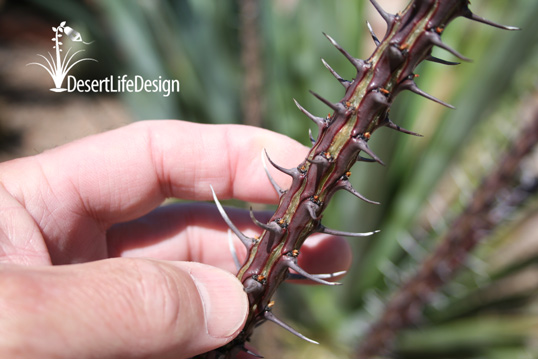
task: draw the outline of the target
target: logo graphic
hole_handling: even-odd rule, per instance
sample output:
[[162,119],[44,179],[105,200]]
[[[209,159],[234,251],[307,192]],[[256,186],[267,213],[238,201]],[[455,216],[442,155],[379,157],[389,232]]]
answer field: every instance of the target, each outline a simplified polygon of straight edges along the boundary
[[83,58],[71,63],[76,54],[85,51],[82,49],[75,52],[69,56],[69,54],[72,48],[69,48],[63,57],[61,55],[62,49],[60,48],[63,44],[60,40],[62,33],[71,39],[71,41],[84,43],[82,44],[87,45],[92,44],[83,41],[81,35],[77,31],[66,25],[66,21],[62,21],[58,27],[51,27],[56,36],[52,40],[55,44],[54,46],[56,58],[55,59],[49,51],[50,60],[42,54],[37,54],[46,61],[47,65],[36,62],[30,63],[27,65],[37,65],[42,67],[49,73],[53,80],[55,87],[50,89],[51,91],[58,92],[66,91],[68,89],[62,87],[63,82],[67,74],[74,66],[80,62],[88,60],[97,62],[97,60],[90,58]]
[[[55,87],[49,90],[57,92],[102,93],[132,92],[161,93],[165,98],[180,91],[180,82],[176,79],[165,79],[161,76],[155,79],[147,79],[140,75],[132,76],[125,75],[110,76],[100,79],[78,79],[71,75],[67,76],[67,74],[77,63],[84,61],[98,61],[91,58],[85,58],[74,60],[75,56],[86,50],[81,49],[75,52],[70,55],[72,48],[69,48],[63,56],[61,46],[64,44],[60,41],[64,33],[72,42],[79,42],[85,45],[92,44],[83,41],[80,33],[66,25],[66,21],[62,21],[58,27],[51,27],[56,36],[53,39],[56,58],[48,51],[49,58],[43,55],[37,54],[46,61],[46,64],[37,62],[33,62],[26,65],[38,65],[45,69],[53,79]],[[67,77],[66,88],[61,87]]]

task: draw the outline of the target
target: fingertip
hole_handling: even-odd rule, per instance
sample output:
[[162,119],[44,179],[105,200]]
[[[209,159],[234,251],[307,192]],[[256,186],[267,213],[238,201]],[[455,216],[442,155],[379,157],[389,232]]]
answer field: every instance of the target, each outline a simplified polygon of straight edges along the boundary
[[246,294],[240,281],[230,273],[220,269],[197,263],[188,263],[189,274],[193,280],[200,296],[204,314],[205,323],[208,335],[214,338],[224,339],[228,341],[235,337],[242,328],[245,323],[248,313],[248,300]]
[[[227,149],[221,146],[220,151],[227,150],[229,163],[227,165],[228,181],[222,179],[222,173],[216,174],[221,176],[221,180],[213,184],[218,197],[223,199],[231,197],[242,200],[259,203],[278,203],[278,195],[267,176],[268,172],[282,188],[288,187],[291,183],[290,177],[277,170],[268,164],[266,173],[261,156],[269,155],[278,165],[286,168],[297,166],[304,158],[308,151],[307,147],[287,136],[268,130],[254,127],[239,125],[227,125],[226,127],[214,128],[221,133],[222,128],[226,128],[225,134]],[[204,197],[207,197],[208,188],[201,188],[199,192],[204,193]]]
[[19,314],[0,321],[0,331],[10,335],[0,339],[0,344],[9,343],[9,348],[0,348],[0,356],[5,357],[6,350],[15,352],[23,350],[35,357],[93,357],[108,358],[133,357],[182,359],[207,352],[226,344],[236,336],[244,325],[248,312],[248,301],[240,281],[231,274],[216,268],[193,262],[178,262],[137,259],[117,258],[74,265],[50,267],[13,267],[10,283],[7,293],[0,297],[0,302],[7,302]]
[[167,352],[183,358],[189,358],[198,354],[205,353],[225,345],[238,335],[245,323],[248,313],[248,300],[241,283],[234,275],[218,268],[195,262],[158,262],[163,265],[178,270],[176,274],[171,276],[171,281],[178,281],[169,288],[178,288],[177,303],[169,303],[172,307],[176,306],[177,312],[174,319],[177,324],[177,330],[163,334],[170,337],[165,341],[173,340],[172,350]]

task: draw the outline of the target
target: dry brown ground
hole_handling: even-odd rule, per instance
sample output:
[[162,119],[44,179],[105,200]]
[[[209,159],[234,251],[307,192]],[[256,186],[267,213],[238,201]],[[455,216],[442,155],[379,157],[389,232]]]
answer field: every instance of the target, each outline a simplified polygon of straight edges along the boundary
[[28,63],[38,60],[37,53],[46,53],[51,49],[9,44],[0,45],[0,162],[14,158],[36,154],[49,149],[82,137],[122,126],[131,122],[128,111],[118,99],[112,96],[65,93],[55,93],[48,90],[52,85],[52,80],[45,70],[38,66],[27,66]]

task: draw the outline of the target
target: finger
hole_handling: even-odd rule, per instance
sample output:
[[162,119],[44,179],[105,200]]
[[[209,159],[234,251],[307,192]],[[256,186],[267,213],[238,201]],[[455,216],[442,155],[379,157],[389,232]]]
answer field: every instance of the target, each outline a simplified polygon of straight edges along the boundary
[[[0,184],[0,263],[8,263],[47,265],[52,263],[46,246],[42,238],[40,229],[36,224],[34,220],[28,213],[20,202],[14,199]],[[20,233],[15,237],[13,233]]]
[[3,314],[0,318],[0,357],[7,358],[152,358],[187,358],[211,350],[228,342],[238,334],[245,322],[248,310],[248,301],[240,283],[231,275],[223,271],[197,263],[167,262],[122,258],[76,265],[34,268],[24,267],[5,267],[1,278],[0,308]]
[[[231,197],[256,202],[276,202],[277,196],[266,176],[260,158],[262,148],[267,148],[275,160],[285,166],[298,162],[306,151],[305,147],[286,137],[266,130],[245,126],[223,125],[203,125],[179,121],[145,121],[101,134],[85,138],[36,156],[0,164],[0,181],[13,198],[23,204],[40,229],[53,263],[58,264],[88,261],[106,257],[105,231],[111,224],[131,220],[147,213],[156,207],[167,197],[179,197],[188,199],[205,200],[210,198],[210,183],[221,198]],[[289,179],[277,172],[272,173],[281,184]]]
[[[246,256],[246,248],[233,233],[229,238],[228,228],[214,205],[209,203],[180,203],[160,207],[148,214],[138,219],[111,227],[107,232],[108,253],[110,257],[145,257],[169,260],[192,261],[203,263],[218,267],[233,273],[237,272],[229,242],[230,237],[233,242],[233,247],[242,262]],[[261,231],[251,220],[246,211],[232,208],[226,208],[228,215],[239,229],[248,236],[260,235]],[[261,218],[268,219],[271,215],[267,213],[263,215],[257,214]]]
[[[110,256],[148,257],[172,260],[181,260],[202,262],[225,269],[233,273],[237,272],[228,241],[228,229],[214,205],[206,203],[196,203],[194,204],[175,204],[161,207],[140,219],[114,226],[107,232],[108,250]],[[312,236],[303,244],[299,258],[299,264],[306,270],[312,273],[332,273],[349,269],[351,262],[351,250],[347,241],[340,237],[319,234]],[[227,213],[235,225],[245,234],[252,237],[261,234],[262,230],[253,224],[247,211],[230,208],[226,208]],[[246,249],[236,236],[232,235],[233,244],[240,263],[243,263],[246,257]],[[256,218],[261,221],[267,221],[272,214],[265,212],[256,212]]]
[[[265,174],[260,157],[264,148],[283,166],[296,166],[303,158],[307,148],[290,139],[273,132],[253,127],[234,125],[204,125],[179,121],[146,121],[83,139],[44,153],[32,159],[23,159],[5,164],[0,172],[0,180],[6,183],[6,188],[17,197],[32,201],[37,193],[41,206],[44,201],[53,209],[60,207],[81,211],[99,219],[113,223],[134,219],[156,207],[166,196],[197,200],[210,200],[210,184],[214,187],[219,197],[226,198],[230,197],[253,202],[276,202],[277,196]],[[276,170],[272,174],[281,182],[290,181]],[[43,189],[42,182],[49,183],[49,188]],[[20,173],[27,173],[26,178],[20,180]]]

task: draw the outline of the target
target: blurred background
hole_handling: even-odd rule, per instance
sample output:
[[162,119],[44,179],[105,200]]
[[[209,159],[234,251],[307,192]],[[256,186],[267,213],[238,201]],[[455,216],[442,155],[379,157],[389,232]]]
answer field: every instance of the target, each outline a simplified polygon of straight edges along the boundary
[[[381,39],[386,26],[367,0],[220,0],[0,0],[0,161],[34,154],[84,136],[108,130],[139,120],[170,118],[207,123],[240,123],[272,129],[308,144],[308,129],[317,130],[295,107],[293,97],[312,113],[325,116],[329,110],[307,92],[311,89],[336,102],[343,94],[343,88],[322,65],[321,57],[347,80],[355,75],[352,65],[321,35],[325,31],[356,57],[367,58],[375,48],[366,27],[367,19]],[[275,311],[299,331],[321,343],[315,347],[270,324],[262,326],[253,341],[265,358],[347,358],[367,339],[368,328],[380,318],[387,303],[453,229],[452,221],[460,215],[485,177],[494,171],[509,146],[525,137],[524,126],[538,117],[538,1],[474,0],[472,11],[491,20],[523,28],[517,32],[504,31],[459,18],[443,32],[443,41],[474,61],[451,67],[428,62],[417,69],[419,88],[457,106],[453,111],[408,92],[399,95],[391,111],[391,121],[425,136],[420,139],[380,128],[369,144],[388,166],[364,163],[355,165],[351,179],[358,191],[382,205],[370,205],[344,193],[337,195],[324,215],[326,226],[351,231],[382,230],[368,239],[350,239],[354,253],[354,266],[339,288],[286,286],[279,291]],[[538,155],[536,150],[516,161],[517,170],[503,190],[492,188],[495,200],[484,214],[492,223],[480,236],[480,243],[468,255],[456,276],[429,296],[429,304],[416,310],[421,314],[405,329],[394,330],[394,356],[400,358],[461,358],[516,359],[538,358]],[[52,80],[42,67],[26,65],[51,50],[51,28],[65,21],[92,45],[85,46],[83,55],[99,61],[79,63],[69,74],[88,79],[125,74],[180,80],[181,92],[165,97],[158,93],[87,94],[50,92]],[[378,0],[385,9],[394,13],[406,6],[407,0]],[[458,60],[443,50],[435,49],[434,55],[452,61]]]

